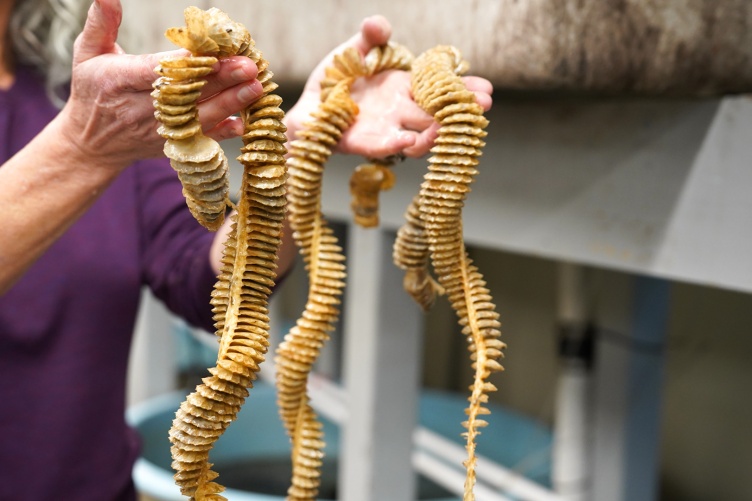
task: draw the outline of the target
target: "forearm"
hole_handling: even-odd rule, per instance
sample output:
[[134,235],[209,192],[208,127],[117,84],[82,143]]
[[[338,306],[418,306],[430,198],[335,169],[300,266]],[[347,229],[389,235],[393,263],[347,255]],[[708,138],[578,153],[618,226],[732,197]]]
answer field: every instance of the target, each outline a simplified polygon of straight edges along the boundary
[[0,257],[0,293],[7,291],[40,256],[85,212],[117,175],[120,170],[113,168],[102,168],[84,156],[76,146],[66,141],[65,134],[60,133],[61,121],[55,119],[37,136],[0,168]]

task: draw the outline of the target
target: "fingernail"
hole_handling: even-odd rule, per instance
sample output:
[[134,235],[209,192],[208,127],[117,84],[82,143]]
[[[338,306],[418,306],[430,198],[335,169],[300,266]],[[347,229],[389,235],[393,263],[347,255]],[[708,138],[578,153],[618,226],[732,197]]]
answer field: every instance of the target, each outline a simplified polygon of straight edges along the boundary
[[235,80],[240,81],[256,78],[257,74],[256,68],[252,65],[248,64],[244,64],[239,67],[233,70],[230,74],[231,78]]
[[240,101],[245,102],[249,102],[253,101],[259,97],[263,92],[262,86],[258,80],[254,80],[254,81],[242,87],[238,92],[237,96]]
[[233,80],[240,81],[247,80],[252,77],[251,76],[247,70],[243,67],[236,69],[232,71],[230,75]]

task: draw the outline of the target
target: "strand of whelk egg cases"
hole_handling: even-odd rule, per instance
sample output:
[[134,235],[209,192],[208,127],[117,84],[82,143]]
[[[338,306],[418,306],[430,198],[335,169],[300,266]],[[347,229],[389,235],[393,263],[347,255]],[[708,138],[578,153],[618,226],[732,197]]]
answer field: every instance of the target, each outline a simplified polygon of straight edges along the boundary
[[350,87],[356,79],[391,69],[408,69],[413,56],[405,48],[395,43],[372,49],[363,60],[356,49],[350,48],[334,57],[332,65],[326,68],[326,76],[322,82],[321,103],[309,122],[297,133],[297,139],[291,143],[288,161],[289,178],[288,182],[289,216],[294,238],[309,275],[309,292],[305,310],[277,349],[275,360],[280,416],[291,439],[293,472],[287,499],[291,501],[314,500],[319,490],[324,444],[322,426],[310,405],[307,390],[308,376],[324,344],[339,318],[339,305],[345,278],[344,256],[336,238],[321,212],[321,188],[324,166],[343,134],[355,121],[358,109],[350,96]]
[[393,247],[393,261],[395,265],[405,271],[403,282],[403,288],[418,304],[425,313],[434,305],[437,295],[443,295],[445,291],[431,275],[429,268],[430,260],[430,252],[428,240],[420,213],[420,196],[415,196],[409,205],[405,214],[406,222],[399,228]]
[[224,221],[229,186],[228,165],[227,159],[219,143],[203,135],[198,117],[197,101],[206,82],[203,77],[212,72],[212,66],[218,61],[215,56],[201,57],[178,57],[161,59],[157,72],[162,76],[155,82],[153,95],[156,111],[155,115],[161,125],[157,131],[166,141],[164,150],[183,185],[183,194],[191,212],[199,223],[212,231],[216,231]]
[[[276,261],[279,248],[286,201],[285,194],[286,169],[284,159],[285,126],[282,122],[281,98],[272,93],[277,87],[268,66],[245,27],[233,21],[224,13],[214,8],[204,11],[193,6],[185,10],[186,27],[169,29],[166,34],[169,39],[199,57],[174,58],[163,61],[157,71],[165,77],[156,83],[156,101],[182,86],[193,87],[191,80],[201,77],[171,72],[171,68],[192,67],[208,63],[207,52],[217,56],[242,55],[251,58],[258,68],[264,96],[241,113],[245,128],[240,160],[244,167],[241,189],[231,230],[223,251],[222,266],[211,300],[220,344],[216,367],[209,369],[210,374],[181,405],[169,433],[176,481],[182,493],[198,501],[226,499],[218,494],[225,488],[213,481],[217,476],[208,460],[209,450],[238,413],[247,396],[269,345],[268,298],[276,276]],[[178,172],[189,170],[182,164],[193,162],[191,169],[200,170],[208,154],[203,151],[219,148],[197,133],[191,141],[186,133],[178,149],[169,143],[176,139],[167,135],[166,154],[178,152],[171,161]],[[165,117],[169,109],[157,106],[158,116],[163,123],[162,132],[173,126]],[[183,181],[192,171],[181,176],[190,208],[192,192],[185,186],[201,184]],[[221,215],[210,221],[214,227]],[[207,213],[202,207],[199,217]]]
[[[500,340],[500,325],[490,293],[482,276],[467,254],[462,235],[462,206],[477,172],[478,159],[485,144],[482,138],[487,135],[484,129],[488,123],[472,92],[466,89],[460,77],[469,68],[457,49],[450,46],[438,46],[422,54],[412,64],[412,91],[416,102],[439,122],[438,136],[429,159],[429,171],[424,178],[417,203],[420,217],[429,246],[434,271],[459,319],[463,334],[467,337],[474,375],[464,425],[468,458],[464,463],[467,474],[464,489],[464,501],[474,501],[475,467],[476,461],[475,446],[479,428],[488,424],[478,416],[491,413],[485,405],[488,400],[488,393],[496,390],[495,386],[487,380],[491,373],[504,369],[498,362],[506,345]],[[408,218],[416,219],[414,208],[408,214]],[[411,223],[419,233],[420,225],[415,220]]]
[[395,162],[392,158],[382,159],[371,158],[365,163],[360,165],[354,170],[349,182],[351,197],[351,206],[355,224],[365,228],[377,227],[379,223],[379,196],[381,192],[392,188],[396,182],[396,178],[392,170]]

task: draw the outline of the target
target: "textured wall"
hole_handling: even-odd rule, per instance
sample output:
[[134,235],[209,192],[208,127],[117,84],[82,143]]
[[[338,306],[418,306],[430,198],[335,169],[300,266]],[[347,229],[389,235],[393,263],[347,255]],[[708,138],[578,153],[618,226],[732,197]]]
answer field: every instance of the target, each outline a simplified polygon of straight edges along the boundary
[[379,12],[387,16],[394,24],[394,39],[419,52],[437,44],[453,44],[462,50],[475,72],[495,81],[497,89],[554,90],[607,93],[688,94],[714,94],[752,90],[752,3],[745,0],[485,0],[372,0],[366,2],[287,0],[253,0],[241,2],[234,0],[131,0],[126,3],[126,22],[134,26],[139,49],[169,48],[161,35],[165,28],[182,22],[181,9],[188,5],[217,6],[248,27],[281,83],[300,83],[323,55],[355,32],[362,17]]

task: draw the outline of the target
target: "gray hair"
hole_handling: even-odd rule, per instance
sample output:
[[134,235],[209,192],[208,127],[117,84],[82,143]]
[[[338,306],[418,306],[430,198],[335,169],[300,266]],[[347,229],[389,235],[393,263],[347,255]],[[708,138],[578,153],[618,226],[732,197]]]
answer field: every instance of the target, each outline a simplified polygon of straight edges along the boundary
[[74,41],[83,28],[87,13],[91,0],[16,0],[16,5],[10,21],[9,32],[15,54],[18,61],[35,67],[45,76],[47,93],[53,103],[61,107],[64,102],[65,89],[71,78]]

